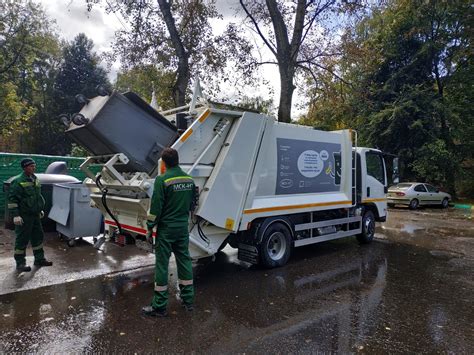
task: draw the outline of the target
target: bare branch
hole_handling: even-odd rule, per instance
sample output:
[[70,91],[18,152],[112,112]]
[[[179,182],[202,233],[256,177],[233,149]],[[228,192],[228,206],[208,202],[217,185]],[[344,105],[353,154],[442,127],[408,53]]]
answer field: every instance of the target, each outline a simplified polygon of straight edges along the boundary
[[304,25],[304,21],[306,14],[306,0],[298,0],[298,3],[296,11],[295,21],[292,40],[291,43],[291,49],[290,56],[291,60],[295,60],[297,56],[300,47],[302,43],[302,37]]
[[313,73],[311,68],[308,66],[303,65],[303,63],[305,63],[309,65],[313,65],[328,72],[329,73],[339,80],[347,85],[352,86],[352,84],[348,82],[333,71],[330,69],[324,66],[314,62],[308,61],[303,61],[296,65],[299,67],[308,71],[310,71],[314,78],[314,73]]
[[305,40],[309,32],[312,27],[315,20],[319,15],[333,4],[334,4],[334,0],[332,0],[327,2],[320,8],[315,9],[315,11],[312,17],[308,23],[308,24],[304,26],[307,27],[305,32],[302,38],[292,55],[294,57],[298,54],[299,48],[301,45]]
[[270,50],[275,56],[277,55],[276,50],[266,38],[261,31],[259,26],[256,20],[255,19],[250,13],[244,3],[243,0],[239,0],[240,3],[246,14],[250,19],[254,25],[259,35]]

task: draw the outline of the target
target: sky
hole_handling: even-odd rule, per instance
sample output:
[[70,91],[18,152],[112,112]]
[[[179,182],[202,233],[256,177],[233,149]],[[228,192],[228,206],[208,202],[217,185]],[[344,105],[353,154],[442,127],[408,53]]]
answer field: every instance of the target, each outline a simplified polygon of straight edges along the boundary
[[[49,17],[55,20],[58,32],[63,39],[70,41],[79,33],[85,33],[87,37],[93,40],[94,44],[94,51],[98,53],[104,52],[110,49],[114,38],[115,31],[128,28],[126,22],[121,18],[120,14],[107,14],[102,6],[95,5],[90,13],[87,10],[86,0],[39,0]],[[256,95],[262,96],[265,99],[273,98],[275,106],[278,106],[279,98],[279,78],[277,66],[273,65],[266,65],[261,68],[261,74],[270,84],[271,88],[250,88],[247,92],[247,96]],[[215,34],[223,31],[227,23],[231,20],[235,21],[236,17],[234,9],[239,6],[238,0],[218,0],[216,4],[218,11],[224,17],[222,20],[214,21],[212,25]],[[302,102],[302,96],[295,92],[293,103],[293,116],[296,117],[305,111],[297,106],[300,106]],[[115,80],[117,72],[119,69],[119,63],[113,63],[109,76],[112,82]],[[225,90],[226,94],[232,98],[239,99],[235,90],[231,87],[222,87],[221,90]],[[257,38],[254,38],[254,43],[262,42]],[[205,83],[201,83],[205,93]],[[104,67],[108,63],[101,63]],[[101,0],[105,3],[110,0]]]

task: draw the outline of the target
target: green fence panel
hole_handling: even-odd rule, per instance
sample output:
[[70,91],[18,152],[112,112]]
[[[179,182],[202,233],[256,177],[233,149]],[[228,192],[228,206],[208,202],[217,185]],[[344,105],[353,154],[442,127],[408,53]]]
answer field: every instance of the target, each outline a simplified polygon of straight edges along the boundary
[[[22,172],[20,165],[21,160],[26,157],[30,157],[36,161],[36,173],[44,173],[49,165],[54,162],[61,161],[66,162],[68,169],[68,174],[77,178],[82,181],[84,180],[86,176],[79,167],[85,160],[85,158],[71,157],[55,156],[28,154],[4,153],[0,152],[0,181],[2,185],[2,189],[0,191],[0,219],[3,219],[5,202],[6,197],[3,191],[3,182],[7,180],[11,177],[17,175]],[[100,169],[98,166],[93,166],[90,170],[96,173]]]

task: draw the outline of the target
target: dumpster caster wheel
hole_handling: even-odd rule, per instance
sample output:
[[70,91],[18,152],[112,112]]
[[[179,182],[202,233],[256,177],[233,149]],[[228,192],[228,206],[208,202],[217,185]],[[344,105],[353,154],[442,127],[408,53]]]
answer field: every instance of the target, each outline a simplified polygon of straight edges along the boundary
[[62,233],[58,233],[58,237],[60,241],[63,241],[64,239],[64,235],[63,237]]
[[75,240],[73,239],[71,239],[67,241],[67,245],[70,247],[74,247],[75,245]]

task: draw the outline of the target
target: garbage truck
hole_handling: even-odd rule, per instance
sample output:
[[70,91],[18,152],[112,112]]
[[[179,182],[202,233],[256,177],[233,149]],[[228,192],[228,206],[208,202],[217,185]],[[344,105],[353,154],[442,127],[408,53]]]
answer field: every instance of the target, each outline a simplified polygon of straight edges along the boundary
[[[325,131],[306,126],[277,122],[273,117],[247,110],[218,106],[201,98],[195,92],[191,104],[161,113],[156,111],[136,94],[111,92],[86,100],[80,112],[63,118],[67,134],[93,154],[80,166],[87,176],[85,183],[91,191],[92,204],[103,212],[107,238],[123,243],[129,240],[141,242],[146,234],[146,224],[155,178],[166,170],[159,157],[165,146],[178,150],[181,168],[194,178],[196,189],[196,206],[189,217],[190,251],[193,260],[212,256],[228,245],[238,249],[238,259],[270,268],[285,265],[293,248],[351,236],[355,236],[360,243],[370,243],[374,237],[376,221],[384,222],[387,215],[387,173],[383,153],[379,150],[357,146],[357,133],[350,129]],[[91,166],[98,166],[99,172],[94,173]]]

